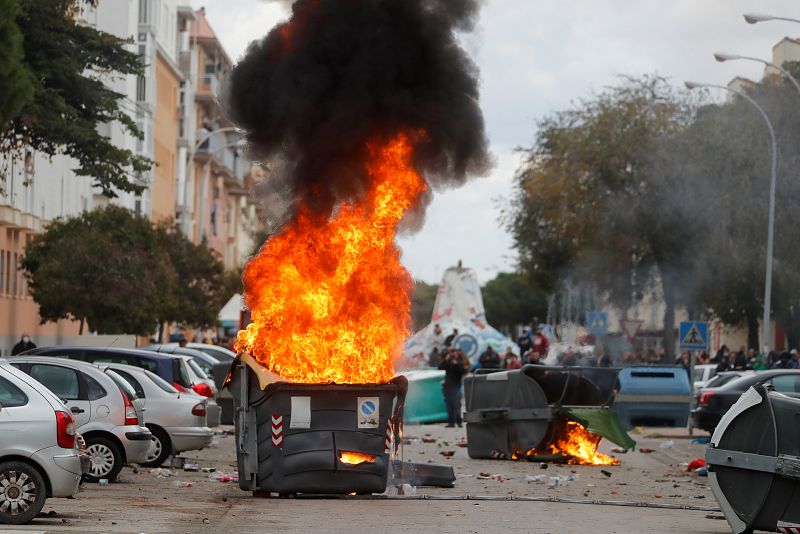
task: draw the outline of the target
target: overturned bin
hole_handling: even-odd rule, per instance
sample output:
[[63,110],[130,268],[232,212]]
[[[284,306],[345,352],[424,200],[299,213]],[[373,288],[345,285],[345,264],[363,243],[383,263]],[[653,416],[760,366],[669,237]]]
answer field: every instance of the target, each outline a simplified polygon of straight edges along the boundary
[[[626,449],[634,448],[635,443],[623,430],[614,412],[608,409],[613,397],[618,369],[608,368],[564,367],[526,365],[519,370],[480,372],[465,377],[464,388],[466,405],[467,441],[468,453],[471,458],[510,458],[525,455],[532,459],[534,452],[546,449],[547,445],[558,440],[568,428],[568,423],[574,420],[595,436],[604,437]],[[556,457],[544,459],[560,460]]]
[[296,494],[367,494],[385,492],[389,470],[392,436],[398,435],[407,383],[404,377],[397,377],[389,384],[302,384],[273,381],[275,377],[248,355],[242,355],[234,362],[227,385],[234,399],[237,456],[240,489],[261,493]]
[[772,391],[760,384],[746,391],[724,416],[715,430],[706,453],[709,481],[713,492],[733,532],[748,533],[758,530],[785,532],[800,532],[800,400]]

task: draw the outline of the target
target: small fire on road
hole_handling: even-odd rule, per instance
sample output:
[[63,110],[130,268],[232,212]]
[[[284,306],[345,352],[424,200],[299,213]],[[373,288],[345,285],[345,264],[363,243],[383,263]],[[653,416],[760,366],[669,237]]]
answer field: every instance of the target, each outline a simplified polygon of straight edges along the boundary
[[575,421],[567,421],[559,426],[551,440],[547,442],[543,448],[532,449],[524,453],[514,456],[519,459],[540,460],[546,460],[576,465],[619,465],[619,459],[597,452],[597,448],[602,437],[590,432],[582,425]]

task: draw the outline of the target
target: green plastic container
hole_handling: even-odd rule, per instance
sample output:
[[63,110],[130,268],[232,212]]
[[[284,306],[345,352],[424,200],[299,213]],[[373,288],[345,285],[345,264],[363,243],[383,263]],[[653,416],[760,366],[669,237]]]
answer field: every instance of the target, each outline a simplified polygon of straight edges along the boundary
[[446,422],[448,418],[442,390],[445,372],[432,368],[426,369],[405,371],[400,373],[408,379],[408,390],[405,402],[404,413],[404,424],[414,424]]

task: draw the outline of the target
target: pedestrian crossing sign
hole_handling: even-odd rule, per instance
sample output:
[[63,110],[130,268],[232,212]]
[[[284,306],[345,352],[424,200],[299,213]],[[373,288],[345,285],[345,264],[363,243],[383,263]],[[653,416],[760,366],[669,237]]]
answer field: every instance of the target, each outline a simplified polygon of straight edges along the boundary
[[592,334],[596,336],[601,335],[605,335],[608,331],[608,316],[607,312],[595,311],[586,311],[586,329]]
[[680,349],[698,350],[706,349],[708,345],[708,324],[704,322],[681,322],[679,329]]

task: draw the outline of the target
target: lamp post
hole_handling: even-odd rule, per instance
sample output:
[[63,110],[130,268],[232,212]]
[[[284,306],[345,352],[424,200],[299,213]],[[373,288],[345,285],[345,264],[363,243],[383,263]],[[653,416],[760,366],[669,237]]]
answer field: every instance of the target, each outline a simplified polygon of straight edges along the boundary
[[776,20],[792,22],[800,23],[800,20],[792,18],[755,13],[744,13],[743,16],[746,22],[750,24],[755,24],[759,22],[771,21]]
[[222,133],[236,132],[239,130],[234,127],[224,127],[207,132],[199,138],[188,153],[188,161],[182,194],[183,194],[183,200],[181,224],[184,235],[188,236],[189,230],[187,212],[189,197],[189,181],[194,172],[194,155],[201,146],[213,136]]
[[772,124],[763,108],[752,98],[743,92],[733,88],[720,85],[691,82],[687,81],[685,85],[689,90],[700,88],[714,88],[726,90],[743,98],[748,102],[760,113],[766,124],[769,132],[772,148],[769,202],[765,285],[763,320],[764,342],[764,354],[769,353],[771,294],[773,263],[774,219],[777,161],[777,142]]
[[714,54],[715,59],[720,63],[733,60],[745,60],[758,62],[778,70],[788,79],[792,82],[796,90],[800,93],[800,84],[796,78],[786,69],[779,65],[772,62],[755,57],[745,56],[734,54],[728,54],[719,52]]

